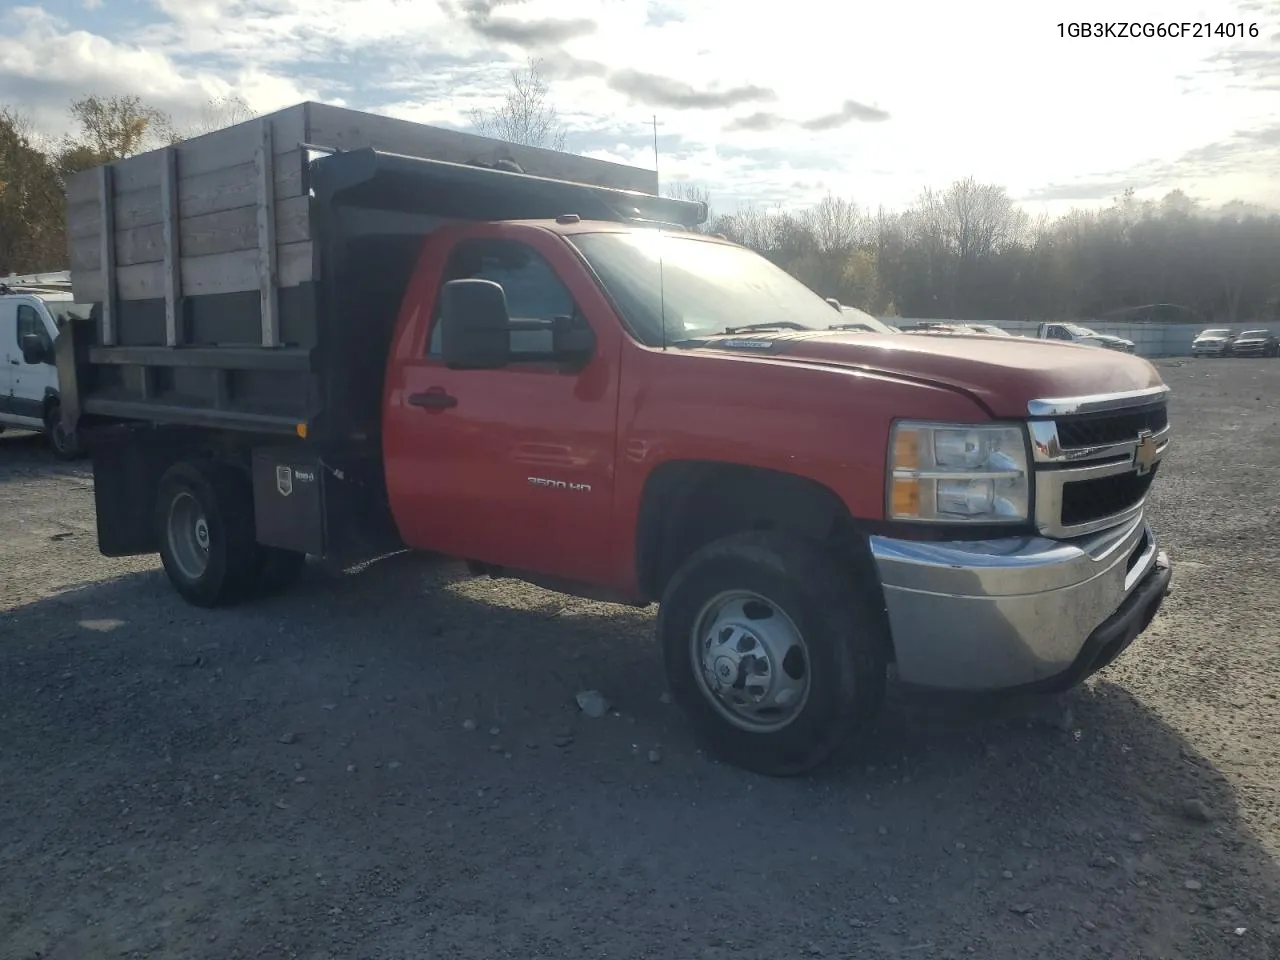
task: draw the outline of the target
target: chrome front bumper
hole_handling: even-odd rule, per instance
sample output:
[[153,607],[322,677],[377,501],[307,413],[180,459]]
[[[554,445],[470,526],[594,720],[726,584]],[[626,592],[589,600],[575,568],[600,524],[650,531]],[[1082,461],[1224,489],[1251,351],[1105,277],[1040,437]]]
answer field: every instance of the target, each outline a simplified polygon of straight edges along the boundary
[[880,574],[900,679],[907,684],[970,691],[1031,687],[1070,686],[1112,660],[1147,626],[1167,591],[1170,568],[1142,514],[1122,526],[1067,542],[1035,537],[966,542],[924,542],[872,537],[870,544]]

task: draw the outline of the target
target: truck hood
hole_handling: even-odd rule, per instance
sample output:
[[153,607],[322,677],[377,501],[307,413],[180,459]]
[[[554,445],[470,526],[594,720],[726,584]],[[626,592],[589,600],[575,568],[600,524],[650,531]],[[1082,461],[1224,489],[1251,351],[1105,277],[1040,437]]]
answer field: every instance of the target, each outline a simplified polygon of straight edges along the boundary
[[976,398],[997,418],[1025,418],[1030,400],[1071,397],[1138,390],[1163,384],[1156,367],[1140,357],[1073,344],[1007,337],[870,334],[815,331],[752,332],[709,339],[702,344],[703,349],[768,357],[772,359],[847,367],[933,383],[959,390]]

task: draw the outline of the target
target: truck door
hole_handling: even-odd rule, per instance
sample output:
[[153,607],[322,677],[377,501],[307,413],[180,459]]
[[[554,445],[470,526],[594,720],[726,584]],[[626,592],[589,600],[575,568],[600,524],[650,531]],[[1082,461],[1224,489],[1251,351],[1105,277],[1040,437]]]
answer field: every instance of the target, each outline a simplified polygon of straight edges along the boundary
[[[621,329],[613,322],[606,301],[558,237],[528,230],[512,235],[512,228],[488,226],[491,236],[463,239],[442,253],[445,265],[425,290],[419,309],[433,311],[410,355],[397,365],[388,391],[384,443],[388,487],[402,535],[413,546],[524,571],[584,581],[598,580],[609,565]],[[440,334],[436,321],[439,289],[448,279],[483,278],[502,284],[512,319],[547,319],[568,314],[591,325],[596,339],[595,357],[580,371],[567,373],[536,355],[551,348],[549,332],[512,332],[512,348],[525,356],[501,370],[449,370],[440,360]]]
[[43,411],[46,392],[49,387],[56,388],[56,368],[48,363],[27,364],[22,354],[21,345],[23,337],[28,334],[37,335],[46,346],[51,346],[53,341],[41,309],[31,302],[19,302],[16,311],[16,335],[13,339],[12,349],[15,362],[9,366],[12,376],[11,405],[13,414],[43,424]]

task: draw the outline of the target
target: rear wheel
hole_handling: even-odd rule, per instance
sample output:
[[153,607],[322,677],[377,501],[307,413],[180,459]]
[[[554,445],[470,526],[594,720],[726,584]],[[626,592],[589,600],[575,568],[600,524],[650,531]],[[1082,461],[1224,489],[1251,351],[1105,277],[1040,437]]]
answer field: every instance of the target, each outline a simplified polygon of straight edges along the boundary
[[780,534],[746,533],[719,540],[692,555],[670,581],[660,610],[658,627],[671,691],[708,749],[738,767],[773,776],[798,775],[819,766],[871,728],[883,698],[888,631],[882,616],[855,585],[850,567],[818,545]]
[[253,595],[263,562],[261,549],[255,540],[251,490],[246,479],[229,467],[211,461],[175,463],[161,479],[154,518],[162,563],[173,586],[188,602],[198,606],[211,607],[233,604]]
[[57,458],[63,460],[71,460],[78,459],[81,454],[81,448],[76,433],[66,430],[62,421],[60,405],[56,400],[49,404],[44,418],[45,430],[50,446]]

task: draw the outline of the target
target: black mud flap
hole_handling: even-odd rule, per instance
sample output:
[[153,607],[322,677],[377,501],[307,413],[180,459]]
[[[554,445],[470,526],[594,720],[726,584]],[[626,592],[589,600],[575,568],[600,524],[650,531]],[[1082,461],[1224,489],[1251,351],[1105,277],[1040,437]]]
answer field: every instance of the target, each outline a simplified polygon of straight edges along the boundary
[[97,535],[100,554],[110,558],[155,553],[159,548],[153,516],[160,477],[175,458],[174,447],[157,431],[119,425],[92,430],[86,437],[92,465]]

